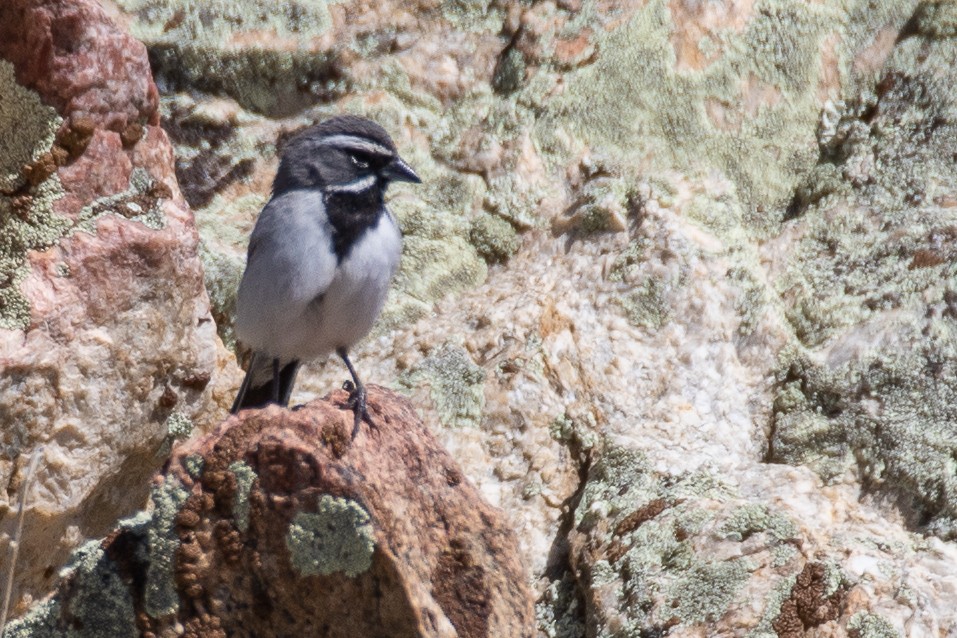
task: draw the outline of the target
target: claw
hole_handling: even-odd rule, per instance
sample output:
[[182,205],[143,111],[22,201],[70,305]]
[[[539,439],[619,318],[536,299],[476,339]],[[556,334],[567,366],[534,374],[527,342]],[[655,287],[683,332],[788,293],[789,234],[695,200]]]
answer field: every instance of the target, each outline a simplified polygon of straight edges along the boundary
[[[350,392],[350,396],[348,400],[348,404],[352,409],[354,413],[354,426],[350,437],[354,440],[359,432],[361,422],[364,420],[372,427],[373,423],[367,411],[366,396],[365,386],[358,387],[353,386]],[[351,382],[345,382],[351,386]]]

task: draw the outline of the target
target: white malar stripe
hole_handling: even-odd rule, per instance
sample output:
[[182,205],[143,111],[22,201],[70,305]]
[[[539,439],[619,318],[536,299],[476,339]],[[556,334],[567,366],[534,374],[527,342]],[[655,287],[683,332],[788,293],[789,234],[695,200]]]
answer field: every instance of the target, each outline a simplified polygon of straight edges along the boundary
[[335,184],[327,185],[324,190],[328,192],[345,193],[359,193],[373,186],[377,180],[377,176],[373,174],[344,184]]
[[341,134],[337,134],[322,139],[319,144],[321,146],[333,146],[378,155],[389,157],[393,155],[392,151],[386,147],[371,141],[366,138],[351,135]]

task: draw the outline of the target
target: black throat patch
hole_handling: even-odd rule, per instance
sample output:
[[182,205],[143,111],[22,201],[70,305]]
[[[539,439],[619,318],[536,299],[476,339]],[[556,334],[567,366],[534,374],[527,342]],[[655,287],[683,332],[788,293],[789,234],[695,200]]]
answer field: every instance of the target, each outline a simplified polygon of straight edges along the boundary
[[327,215],[333,230],[333,246],[337,259],[337,264],[347,257],[352,248],[365,232],[374,227],[385,211],[382,189],[374,187],[358,193],[344,192],[326,192],[324,199]]

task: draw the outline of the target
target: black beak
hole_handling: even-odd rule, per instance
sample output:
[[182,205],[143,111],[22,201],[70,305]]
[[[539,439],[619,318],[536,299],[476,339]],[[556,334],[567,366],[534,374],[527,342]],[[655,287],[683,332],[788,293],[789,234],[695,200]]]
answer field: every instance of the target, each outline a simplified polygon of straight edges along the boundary
[[380,175],[387,180],[392,181],[401,181],[413,183],[421,183],[421,180],[412,168],[403,160],[397,156],[387,165],[380,171]]

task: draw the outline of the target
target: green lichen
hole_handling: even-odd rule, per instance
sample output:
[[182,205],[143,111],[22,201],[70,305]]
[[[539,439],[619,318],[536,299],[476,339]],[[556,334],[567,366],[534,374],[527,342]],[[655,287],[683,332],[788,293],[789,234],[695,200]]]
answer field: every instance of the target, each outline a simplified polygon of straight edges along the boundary
[[518,249],[520,241],[514,228],[506,221],[488,214],[480,214],[472,220],[469,236],[470,242],[488,263],[499,263],[507,261]]
[[928,0],[920,3],[914,15],[908,23],[910,33],[916,33],[933,39],[942,38],[952,38],[957,36],[957,5],[948,0]]
[[444,17],[457,28],[481,32],[494,31],[500,29],[504,18],[504,8],[500,3],[470,0],[449,0],[441,4]]
[[318,499],[317,512],[297,512],[291,523],[285,539],[293,569],[302,576],[327,575],[342,571],[347,577],[353,578],[367,571],[371,566],[375,543],[375,536],[368,512],[356,501],[345,498],[323,495]]
[[[671,476],[658,472],[640,451],[608,444],[602,449],[592,451],[593,459],[572,523],[577,533],[586,535],[588,548],[608,548],[597,560],[593,552],[579,558],[580,587],[592,611],[587,617],[590,635],[645,635],[676,626],[700,626],[715,622],[744,597],[745,586],[756,566],[746,559],[715,560],[714,556],[699,549],[702,538],[722,537],[730,542],[743,542],[756,534],[764,534],[765,547],[771,552],[798,534],[793,522],[761,505],[740,504],[740,497],[707,471]],[[791,588],[787,582],[774,590],[764,624],[767,631]]]
[[517,48],[514,47],[507,50],[504,55],[500,60],[495,70],[492,81],[492,85],[496,91],[507,94],[518,90],[524,82],[527,68],[524,54]]
[[263,0],[119,0],[117,4],[127,11],[136,14],[138,18],[133,29],[134,35],[142,39],[160,39],[173,42],[203,41],[225,47],[229,46],[235,34],[248,31],[268,32],[277,39],[301,38],[323,33],[331,24],[328,8],[329,1],[305,2],[294,0],[278,4]]
[[506,220],[516,228],[523,230],[534,228],[541,225],[542,221],[535,214],[537,204],[545,194],[536,188],[531,188],[513,174],[506,172],[505,174],[493,176],[488,179],[489,188],[484,197],[483,207],[497,216]]
[[54,213],[52,204],[64,194],[58,177],[54,175],[41,183],[31,192],[15,202],[12,198],[0,194],[0,328],[13,329],[25,329],[29,323],[30,315],[29,303],[20,290],[20,285],[26,274],[26,255],[29,250],[41,250],[54,245],[67,232],[71,225],[69,220]]
[[931,530],[947,535],[947,521],[957,516],[957,482],[953,460],[957,454],[957,335],[948,323],[926,316],[898,329],[897,344],[867,351],[856,358],[829,366],[802,356],[781,372],[783,380],[774,405],[774,425],[771,447],[774,461],[808,465],[828,481],[841,475],[849,466],[856,465],[866,485],[900,497],[907,511],[921,515]]
[[205,462],[204,458],[198,454],[192,454],[185,457],[183,462],[187,472],[192,479],[199,479],[202,475]]
[[67,632],[57,629],[57,620],[61,613],[60,603],[53,598],[35,605],[23,616],[8,623],[3,632],[3,638],[67,638]]
[[53,204],[63,193],[60,183],[55,175],[29,188],[23,173],[23,166],[34,162],[51,149],[56,132],[63,122],[54,109],[43,104],[37,94],[16,83],[14,65],[0,59],[0,94],[0,139],[4,139],[4,151],[0,156],[0,329],[24,329],[29,323],[30,307],[19,287],[26,273],[25,262],[27,251],[41,250],[55,244],[69,226],[69,221],[51,212]]
[[630,181],[619,177],[605,177],[606,171],[618,172],[600,165],[592,169],[600,174],[589,179],[580,190],[576,204],[566,214],[567,218],[563,225],[570,226],[580,234],[585,235],[608,231],[624,231],[627,226],[627,218],[633,207],[634,200],[633,185]]
[[160,204],[160,199],[154,195],[156,182],[145,168],[136,167],[131,172],[127,189],[119,193],[99,198],[83,207],[77,216],[75,230],[95,234],[97,221],[106,214],[117,215],[140,223],[152,229],[161,229],[166,225]]
[[[132,34],[145,42],[150,50],[154,70],[160,78],[173,85],[185,88],[192,87],[229,95],[246,108],[274,116],[288,115],[308,107],[318,98],[343,91],[344,87],[334,68],[332,55],[310,47],[310,39],[324,33],[331,24],[327,2],[291,2],[275,3],[264,0],[215,0],[211,2],[192,0],[123,0],[118,4],[138,18],[131,25]],[[241,44],[235,35],[242,33],[259,33],[290,45],[272,47]]]
[[[907,2],[857,2],[802,4],[778,1],[763,1],[741,33],[721,32],[717,48],[722,53],[702,69],[692,72],[677,69],[671,40],[675,27],[666,0],[656,0],[635,11],[625,24],[597,38],[598,55],[592,63],[564,74],[562,96],[548,103],[535,131],[541,148],[559,151],[570,146],[564,139],[576,139],[631,163],[650,157],[659,170],[676,169],[686,173],[717,168],[732,180],[747,209],[745,223],[760,234],[774,231],[778,219],[772,211],[787,204],[795,188],[816,164],[818,157],[814,134],[820,110],[816,88],[821,79],[820,50],[837,25],[842,36],[841,64],[848,64],[851,53],[888,22],[900,22],[907,16]],[[585,0],[577,16],[564,27],[569,36],[603,21],[596,2]],[[769,98],[763,106],[747,112],[742,99],[742,79],[767,88]],[[727,113],[723,127],[710,115],[707,107],[716,105]],[[848,89],[854,88],[856,78],[849,78]]]
[[175,613],[179,607],[179,599],[174,578],[175,554],[179,547],[179,541],[174,529],[174,520],[188,494],[176,479],[169,475],[162,484],[153,488],[151,499],[153,507],[151,520],[146,533],[146,545],[148,564],[143,602],[145,611],[153,618],[160,618]]
[[579,638],[586,635],[584,620],[584,610],[581,605],[574,580],[567,573],[562,579],[553,581],[549,585],[536,606],[536,615],[537,625],[547,638]]
[[14,66],[5,60],[0,60],[0,85],[3,97],[0,101],[0,139],[4,139],[4,151],[0,156],[0,193],[14,193],[27,183],[22,173],[23,166],[34,162],[51,149],[57,131],[63,122],[53,108],[43,104],[39,95],[17,83]]
[[205,285],[210,301],[210,309],[216,323],[217,331],[225,346],[230,349],[236,349],[234,325],[236,297],[245,264],[240,258],[226,254],[212,251],[203,242],[200,249],[200,256],[203,264]]
[[467,351],[462,347],[451,344],[445,344],[432,353],[399,379],[399,384],[406,387],[414,387],[422,383],[429,384],[432,399],[440,419],[445,425],[453,427],[474,426],[481,420],[484,406],[484,384],[486,375],[484,370],[473,362]]
[[[698,258],[699,249],[679,237],[669,240],[669,246],[665,251],[656,243],[655,230],[641,227],[627,248],[622,251],[613,263],[609,276],[609,280],[620,284],[618,297],[614,300],[632,324],[650,330],[657,330],[671,321],[674,301],[688,282],[690,274],[689,264]],[[646,263],[649,259],[664,263],[665,268],[649,268]]]
[[170,454],[174,442],[180,440],[185,440],[190,436],[194,428],[194,424],[190,418],[181,412],[172,412],[167,418],[164,423],[167,432],[162,445],[157,453],[157,456],[164,457]]
[[752,260],[753,254],[749,252],[747,256],[739,254],[742,264],[729,268],[726,274],[728,281],[733,283],[738,291],[734,307],[740,321],[738,328],[738,334],[745,337],[753,334],[776,306],[776,300],[760,276],[760,270],[756,259]]
[[136,625],[132,593],[118,573],[113,563],[102,550],[100,541],[91,541],[74,553],[71,566],[75,578],[73,593],[69,598],[68,614],[77,621],[74,626],[81,628],[68,631],[66,636],[81,636],[85,638],[116,638],[124,636],[134,637],[140,635]]
[[639,285],[627,292],[617,300],[631,323],[649,330],[656,331],[668,323],[671,318],[671,308],[667,302],[666,289],[666,284],[657,279],[649,277]]
[[748,579],[753,568],[746,560],[736,559],[723,562],[714,562],[696,565],[670,587],[667,594],[675,603],[675,614],[683,622],[689,624],[714,621],[724,613]]
[[765,600],[764,612],[756,627],[748,633],[747,638],[779,638],[779,633],[773,629],[773,622],[779,617],[783,603],[790,598],[797,579],[797,575],[791,575],[777,581],[771,588],[769,593]]
[[783,567],[799,556],[800,552],[794,545],[788,544],[779,544],[771,547],[771,565],[776,568]]
[[[911,25],[886,62],[878,94],[866,91],[840,105],[820,141],[821,163],[832,163],[844,184],[844,191],[798,211],[799,232],[786,259],[787,271],[773,282],[786,305],[785,313],[800,343],[782,356],[770,449],[773,461],[808,465],[829,481],[854,470],[868,489],[897,500],[911,524],[945,538],[954,538],[957,515],[957,478],[953,460],[957,454],[957,364],[957,334],[954,327],[957,269],[951,237],[957,222],[957,209],[939,204],[957,178],[951,150],[957,145],[957,104],[951,88],[957,80],[957,41],[932,37]],[[917,24],[938,8],[926,4],[914,15]]]
[[551,422],[549,429],[549,433],[552,439],[566,445],[578,453],[586,453],[596,447],[600,440],[597,430],[597,424],[593,414],[589,411],[585,419],[576,419],[567,414],[562,414]]
[[233,499],[233,517],[239,530],[244,533],[248,530],[249,524],[250,508],[249,497],[253,484],[257,477],[253,469],[248,465],[240,460],[231,464],[228,469],[236,476],[236,493]]
[[783,541],[797,537],[798,529],[792,520],[783,514],[772,512],[766,505],[759,503],[750,503],[736,509],[722,526],[720,531],[726,538],[740,542],[758,533],[767,533],[773,541]]
[[[75,226],[70,220],[53,213],[53,204],[65,194],[56,173],[36,183],[28,183],[22,175],[22,166],[36,161],[51,149],[55,134],[62,122],[53,109],[42,105],[37,95],[16,84],[12,65],[0,60],[0,85],[6,86],[5,99],[0,100],[0,132],[6,144],[0,168],[0,328],[23,329],[28,325],[30,312],[29,304],[19,289],[26,272],[24,267],[27,251],[42,250],[55,244],[71,230],[78,229],[93,232],[95,219],[108,212],[119,214],[155,228],[163,225],[162,217],[156,204],[156,197],[150,194],[155,183],[143,169],[133,169],[130,180],[130,187],[126,192],[100,199],[81,210]],[[63,267],[57,267],[61,277],[70,275]]]
[[174,412],[169,415],[165,422],[168,436],[177,440],[185,440],[190,436],[194,428],[194,424],[190,418],[184,414],[179,412]]
[[878,615],[863,611],[854,614],[848,622],[847,627],[849,636],[853,638],[898,638],[903,635],[899,632],[885,619]]
[[[114,563],[104,552],[99,541],[91,541],[78,548],[72,555],[70,565],[61,571],[61,578],[71,578],[66,606],[59,599],[54,598],[38,604],[23,617],[9,624],[3,634],[5,638],[111,638],[134,637],[140,635],[136,625],[132,593],[118,572]],[[64,615],[70,622],[62,622]]]

